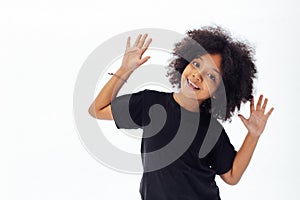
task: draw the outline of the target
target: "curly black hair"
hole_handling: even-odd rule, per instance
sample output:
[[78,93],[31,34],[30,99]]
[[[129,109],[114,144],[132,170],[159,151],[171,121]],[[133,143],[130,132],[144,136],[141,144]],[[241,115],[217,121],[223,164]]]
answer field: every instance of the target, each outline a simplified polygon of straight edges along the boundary
[[221,66],[222,82],[223,90],[220,86],[215,93],[217,101],[223,98],[226,103],[223,107],[216,102],[212,108],[212,100],[210,99],[205,100],[200,106],[200,110],[210,112],[218,119],[225,121],[230,119],[236,109],[240,110],[241,103],[245,103],[253,98],[252,94],[253,90],[253,79],[256,78],[257,69],[254,63],[254,48],[245,41],[234,40],[229,32],[219,26],[206,26],[201,28],[187,31],[187,37],[183,38],[180,42],[176,43],[173,52],[174,58],[168,66],[167,76],[171,84],[180,88],[181,76],[185,68],[193,59],[208,53],[211,54],[220,54],[222,58]]

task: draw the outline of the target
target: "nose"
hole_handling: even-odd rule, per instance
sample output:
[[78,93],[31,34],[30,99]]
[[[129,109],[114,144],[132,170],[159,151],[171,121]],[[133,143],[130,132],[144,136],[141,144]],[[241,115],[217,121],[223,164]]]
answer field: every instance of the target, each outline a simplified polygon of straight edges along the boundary
[[196,72],[192,74],[193,78],[197,80],[198,81],[202,82],[203,80],[203,78],[200,72],[196,71],[198,72]]

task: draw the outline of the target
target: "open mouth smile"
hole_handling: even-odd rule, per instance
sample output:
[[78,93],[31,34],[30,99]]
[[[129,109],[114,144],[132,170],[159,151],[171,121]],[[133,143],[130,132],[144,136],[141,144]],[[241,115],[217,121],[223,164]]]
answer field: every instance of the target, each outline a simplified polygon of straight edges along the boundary
[[195,84],[188,79],[187,80],[187,84],[191,89],[196,90],[200,90],[200,88]]

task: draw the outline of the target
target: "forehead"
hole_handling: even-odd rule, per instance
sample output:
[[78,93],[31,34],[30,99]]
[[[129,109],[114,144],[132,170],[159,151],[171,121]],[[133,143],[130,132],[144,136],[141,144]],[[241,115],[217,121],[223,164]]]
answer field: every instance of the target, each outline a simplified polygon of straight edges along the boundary
[[205,54],[197,58],[194,59],[201,61],[199,62],[202,62],[205,66],[209,67],[216,68],[221,72],[221,68],[222,58],[220,54]]

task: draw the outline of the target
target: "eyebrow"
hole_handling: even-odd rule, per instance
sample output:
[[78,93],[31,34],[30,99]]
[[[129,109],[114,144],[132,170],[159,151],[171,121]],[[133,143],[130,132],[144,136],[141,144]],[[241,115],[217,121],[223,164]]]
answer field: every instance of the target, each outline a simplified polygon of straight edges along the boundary
[[196,59],[200,59],[202,62],[203,60],[201,56],[194,58]]
[[[216,72],[221,76],[221,73],[220,72],[217,68],[213,67],[212,69]],[[196,57],[196,59],[200,59],[201,61],[205,61],[200,57]]]
[[219,74],[220,76],[221,74],[218,69],[214,68],[212,69]]

